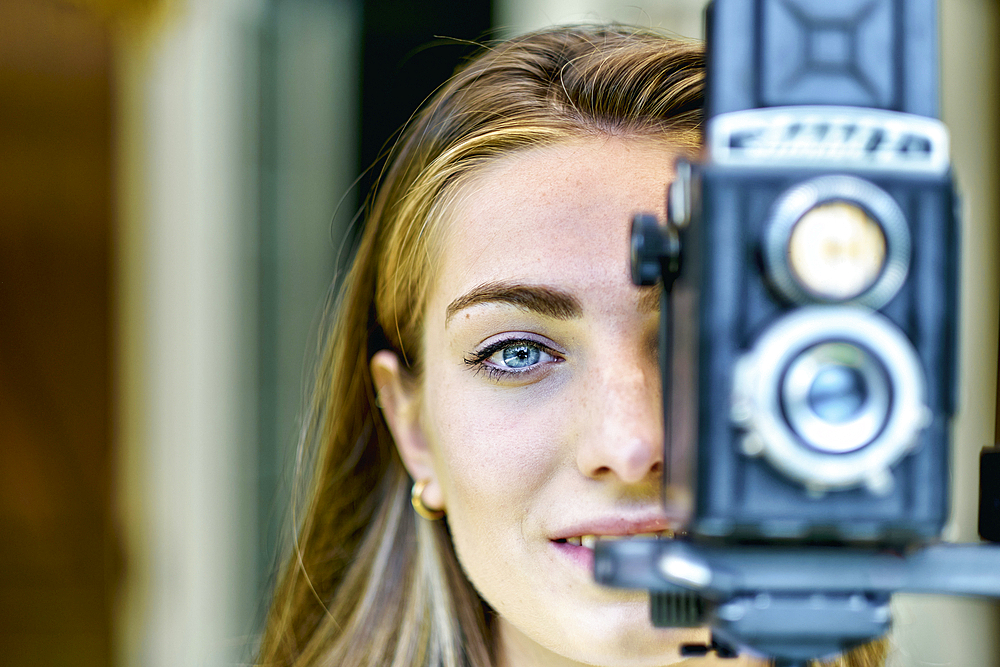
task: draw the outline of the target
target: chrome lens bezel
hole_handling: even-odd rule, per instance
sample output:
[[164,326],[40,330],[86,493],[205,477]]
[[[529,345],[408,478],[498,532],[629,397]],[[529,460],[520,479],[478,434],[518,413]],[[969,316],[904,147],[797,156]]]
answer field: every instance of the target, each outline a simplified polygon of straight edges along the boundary
[[[801,305],[820,303],[832,304],[859,305],[876,309],[886,304],[901,288],[910,269],[911,239],[905,215],[891,195],[869,181],[847,175],[834,175],[816,178],[800,183],[787,191],[775,202],[766,227],[762,250],[767,276],[773,286],[790,302]],[[825,298],[802,285],[789,261],[788,250],[794,228],[806,213],[819,206],[838,202],[856,206],[867,212],[870,218],[881,227],[886,245],[884,264],[879,275],[871,286],[854,296],[845,299]]]
[[[781,382],[781,404],[788,424],[806,445],[821,452],[839,454],[857,450],[873,441],[885,426],[891,408],[891,391],[885,370],[875,355],[855,342],[828,341],[805,350],[790,362]],[[856,351],[861,363],[851,367],[861,375],[866,385],[866,396],[856,413],[843,422],[832,422],[821,417],[811,406],[809,396],[815,382],[826,368],[837,362],[834,349],[841,346],[848,347]]]
[[[850,306],[800,308],[776,322],[757,341],[752,350],[738,360],[735,368],[731,412],[732,421],[746,432],[743,439],[743,454],[763,457],[773,466],[814,493],[865,485],[874,493],[885,494],[892,486],[890,469],[916,445],[920,431],[929,424],[930,411],[926,404],[926,375],[910,341],[891,321],[874,311]],[[807,444],[786,418],[782,407],[782,388],[786,372],[799,356],[818,345],[834,341],[847,342],[869,351],[884,369],[890,393],[889,411],[877,436],[863,445],[850,451],[837,452],[825,451]]]

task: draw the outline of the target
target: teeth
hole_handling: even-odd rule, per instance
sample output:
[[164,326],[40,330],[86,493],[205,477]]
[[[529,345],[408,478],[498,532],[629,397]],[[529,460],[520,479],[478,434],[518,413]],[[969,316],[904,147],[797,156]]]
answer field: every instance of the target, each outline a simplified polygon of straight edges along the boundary
[[629,539],[672,539],[675,535],[674,531],[668,529],[661,531],[627,535],[585,535],[565,538],[566,543],[587,548],[593,550],[598,539],[602,541],[615,541]]
[[[629,539],[633,536],[629,535],[603,535],[599,537],[603,541],[616,541],[625,539]],[[594,535],[590,537],[595,537]]]

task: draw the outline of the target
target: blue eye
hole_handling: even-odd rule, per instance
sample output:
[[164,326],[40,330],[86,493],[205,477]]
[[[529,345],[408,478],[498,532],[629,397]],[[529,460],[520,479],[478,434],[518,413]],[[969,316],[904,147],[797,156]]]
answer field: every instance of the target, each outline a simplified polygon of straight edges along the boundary
[[524,343],[520,343],[504,348],[501,352],[501,358],[504,364],[510,368],[524,368],[529,367],[538,363],[541,357],[541,351],[535,346]]
[[464,362],[477,372],[485,372],[490,378],[498,381],[503,379],[528,373],[548,363],[562,360],[556,354],[540,342],[522,339],[505,339],[486,345],[483,349],[468,355]]

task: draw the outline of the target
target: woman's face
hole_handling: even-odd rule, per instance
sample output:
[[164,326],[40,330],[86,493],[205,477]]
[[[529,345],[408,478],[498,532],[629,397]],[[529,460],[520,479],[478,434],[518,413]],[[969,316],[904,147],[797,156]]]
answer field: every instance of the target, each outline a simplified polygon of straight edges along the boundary
[[[635,288],[629,277],[629,227],[633,213],[650,210],[663,216],[665,190],[678,152],[646,139],[601,138],[582,139],[502,157],[462,188],[447,220],[443,251],[428,301],[422,345],[423,375],[414,389],[398,383],[387,414],[405,462],[415,478],[431,479],[423,497],[429,507],[444,507],[459,560],[474,586],[499,615],[501,648],[507,664],[659,665],[677,661],[679,643],[706,641],[704,630],[652,630],[646,593],[605,588],[593,583],[589,536],[621,536],[665,531],[683,524],[691,505],[685,489],[669,494],[671,505],[661,506],[663,428],[657,350],[659,288]],[[375,382],[392,392],[392,372],[375,361]]]

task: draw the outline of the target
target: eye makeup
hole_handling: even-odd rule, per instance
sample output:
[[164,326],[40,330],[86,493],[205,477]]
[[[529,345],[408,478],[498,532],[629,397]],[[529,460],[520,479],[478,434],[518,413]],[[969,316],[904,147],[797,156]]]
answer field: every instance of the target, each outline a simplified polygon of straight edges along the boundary
[[516,378],[523,379],[534,375],[550,364],[563,362],[562,356],[550,345],[521,333],[503,334],[499,339],[485,341],[481,347],[465,356],[464,361],[475,374],[484,373],[488,378],[497,382]]

